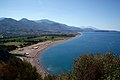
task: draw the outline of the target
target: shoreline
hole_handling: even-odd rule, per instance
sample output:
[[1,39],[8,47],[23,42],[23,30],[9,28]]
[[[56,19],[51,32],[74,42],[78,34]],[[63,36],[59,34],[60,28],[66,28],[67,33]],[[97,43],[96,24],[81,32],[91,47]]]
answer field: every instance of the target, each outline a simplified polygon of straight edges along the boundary
[[39,57],[43,52],[45,50],[55,45],[56,45],[66,42],[70,41],[80,36],[81,35],[75,35],[77,36],[73,37],[61,40],[55,41],[50,45],[46,47],[46,48],[41,51],[38,51],[35,57],[37,57],[40,65],[41,65],[43,70],[46,72],[44,76],[43,74],[43,79],[46,75],[47,73],[47,75],[50,74],[44,67],[41,62],[40,63]]
[[27,57],[18,57],[22,60],[24,60],[28,62],[34,67],[36,67],[37,72],[41,75],[42,79],[43,78],[49,74],[50,74],[44,67],[41,62],[39,58],[39,57],[43,52],[45,50],[55,45],[66,42],[70,41],[74,39],[79,36],[81,35],[75,35],[77,36],[73,37],[61,40],[53,41],[48,41],[42,42],[35,44],[25,47],[17,49],[18,50],[14,50],[10,53],[14,54],[16,53],[20,54],[24,54],[23,55],[26,53],[30,53],[25,56]]

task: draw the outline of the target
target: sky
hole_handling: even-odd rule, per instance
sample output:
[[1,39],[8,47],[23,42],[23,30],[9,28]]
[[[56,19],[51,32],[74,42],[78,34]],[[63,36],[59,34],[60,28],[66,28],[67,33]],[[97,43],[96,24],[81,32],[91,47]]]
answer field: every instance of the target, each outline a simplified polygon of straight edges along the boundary
[[119,30],[120,30],[120,0],[0,0],[0,17],[4,17],[16,19],[18,20],[22,18],[26,18],[32,20],[48,19],[54,21],[66,24],[72,26],[80,27],[83,26],[91,26],[95,27],[99,29]]

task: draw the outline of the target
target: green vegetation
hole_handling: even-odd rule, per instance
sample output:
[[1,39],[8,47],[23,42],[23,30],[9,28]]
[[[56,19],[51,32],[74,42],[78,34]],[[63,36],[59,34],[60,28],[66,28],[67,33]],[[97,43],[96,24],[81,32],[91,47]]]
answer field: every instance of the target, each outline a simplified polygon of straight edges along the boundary
[[24,47],[29,45],[39,43],[37,42],[42,42],[50,40],[59,40],[68,38],[73,37],[76,35],[74,34],[52,34],[50,35],[25,35],[16,37],[12,36],[13,37],[7,37],[0,39],[0,45],[4,45],[9,46],[13,45],[17,47]]
[[25,61],[20,60],[22,59],[17,58],[13,55],[10,54],[9,51],[14,49],[17,47],[13,46],[9,46],[1,45],[0,48],[0,80],[28,80],[26,79],[31,80],[41,80],[41,77],[37,72],[35,67],[31,67],[33,66],[29,63]]
[[100,55],[94,56],[93,54],[87,55],[83,54],[85,55],[83,55],[75,61],[73,70],[72,75],[73,73],[73,78],[76,80],[120,80],[120,58],[111,53],[108,53],[104,55]]
[[17,58],[12,55],[7,61],[2,61],[1,59],[0,64],[0,80],[116,80],[120,80],[120,57],[116,56],[115,55],[111,53],[109,53],[102,55],[98,55],[94,56],[93,54],[88,55],[84,54],[80,56],[80,57],[75,60],[72,71],[68,73],[64,73],[56,76],[52,75],[49,75],[47,76],[43,79],[41,77],[37,72],[35,67],[32,67],[31,64],[25,61],[21,61],[21,60]]
[[63,80],[61,79],[66,80],[120,80],[120,57],[116,56],[115,55],[111,53],[109,53],[102,55],[98,55],[94,56],[93,54],[88,55],[84,54],[77,59],[75,61],[73,66],[73,70],[69,73],[63,74],[58,76],[55,80]]
[[[35,36],[35,35],[33,36],[26,36],[12,37],[8,37],[0,39],[0,80],[28,80],[26,79],[31,80],[42,80],[41,75],[37,73],[36,69],[35,67],[31,67],[33,66],[29,63],[25,61],[23,61],[15,57],[16,56],[21,56],[23,55],[14,54],[16,55],[12,55],[8,52],[15,49],[19,47],[19,46],[22,47],[33,44],[40,42],[46,41],[49,40],[56,40],[54,39],[58,40],[57,38],[61,39],[63,38],[67,38],[75,36],[76,35],[69,36],[71,35],[41,35],[37,36],[39,35]],[[44,79],[46,79],[50,78],[50,76],[49,76]],[[51,80],[53,77],[54,76],[51,76]]]
[[41,76],[36,72],[36,68],[34,67],[32,67],[32,65],[30,63],[21,61],[22,60],[18,59],[17,58],[12,56],[10,60],[6,62],[2,62],[1,60],[0,65],[0,80],[41,80]]
[[[22,45],[26,46],[25,44],[29,42],[30,42],[29,46],[30,44],[34,44],[34,41],[41,40],[45,41],[48,40],[56,40],[64,38],[68,38],[73,36],[75,35],[42,35],[40,36],[31,36],[33,37],[28,36],[16,37],[0,39],[1,42],[0,43],[1,44],[0,47],[0,80],[120,80],[120,56],[116,56],[115,54],[109,53],[100,55],[96,55],[90,54],[88,55],[84,54],[82,55],[74,61],[73,68],[70,73],[64,73],[56,76],[54,75],[49,75],[42,79],[40,74],[38,74],[35,67],[31,67],[33,66],[29,63],[25,61],[23,61],[15,57],[16,56],[23,56],[21,55],[12,55],[8,52],[15,49],[22,44]],[[17,44],[14,44],[15,43]]]
[[15,45],[0,45],[0,52],[8,52],[17,48]]
[[8,42],[4,43],[1,43],[0,45],[7,45],[5,46],[13,45],[18,46],[23,44],[25,43],[19,42]]

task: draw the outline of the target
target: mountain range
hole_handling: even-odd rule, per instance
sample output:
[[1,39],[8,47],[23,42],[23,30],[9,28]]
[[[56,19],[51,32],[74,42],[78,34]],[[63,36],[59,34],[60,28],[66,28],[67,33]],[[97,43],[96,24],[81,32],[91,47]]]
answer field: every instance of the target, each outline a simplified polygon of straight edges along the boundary
[[68,32],[86,32],[90,31],[88,32],[99,31],[106,31],[104,30],[97,30],[96,28],[90,27],[78,28],[80,27],[69,26],[65,24],[60,23],[45,19],[39,20],[29,20],[25,18],[20,19],[22,20],[17,20],[10,18],[0,18],[0,33],[4,33],[7,32],[11,33],[12,32],[23,33],[28,31],[29,32],[33,31],[34,32],[38,32],[42,31],[42,32],[46,31],[53,32],[63,32],[61,33]]

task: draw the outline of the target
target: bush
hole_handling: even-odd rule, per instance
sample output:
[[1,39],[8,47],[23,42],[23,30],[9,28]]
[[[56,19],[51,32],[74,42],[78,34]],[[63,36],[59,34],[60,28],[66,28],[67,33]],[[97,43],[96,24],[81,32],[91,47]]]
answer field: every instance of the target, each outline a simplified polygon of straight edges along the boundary
[[13,57],[12,59],[11,57],[11,60],[7,62],[5,62],[1,61],[0,64],[0,80],[42,80],[41,76],[38,74],[35,67],[32,67],[32,65],[30,63],[21,61],[22,60],[15,58],[17,57]]
[[110,53],[103,55],[99,55],[95,56],[92,54],[88,55],[84,54],[85,55],[80,56],[80,58],[76,59],[74,63],[73,71],[72,76],[73,74],[73,79],[76,80],[120,80],[120,58],[116,56],[111,53]]
[[[44,78],[44,80],[120,80],[120,58],[119,56],[115,56],[115,55],[111,53],[106,53],[108,54],[100,55],[94,55],[92,54],[88,55],[84,54],[82,55],[74,61],[73,70],[71,72],[58,75],[59,76],[49,75]],[[17,58],[13,56],[9,59],[10,60],[6,62],[0,61],[0,80],[42,80],[41,76],[38,74],[35,67],[31,67],[33,66],[29,63],[25,61],[26,62],[24,62]]]

